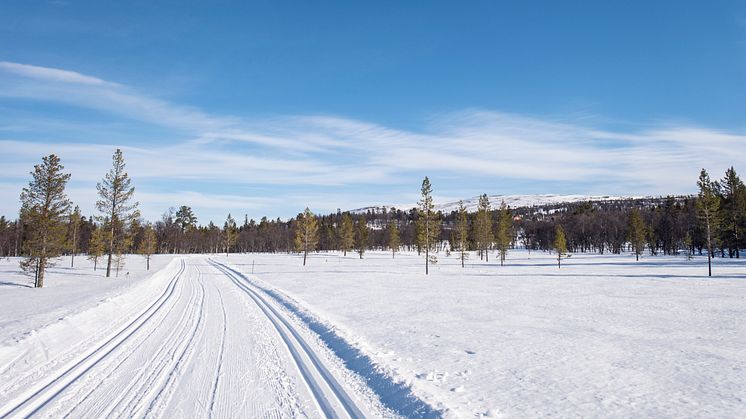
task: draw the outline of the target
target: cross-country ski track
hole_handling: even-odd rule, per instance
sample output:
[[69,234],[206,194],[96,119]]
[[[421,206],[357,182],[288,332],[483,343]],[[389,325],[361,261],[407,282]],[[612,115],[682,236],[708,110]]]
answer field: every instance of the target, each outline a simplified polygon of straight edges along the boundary
[[[367,379],[345,369],[342,360],[336,359],[318,336],[280,302],[227,264],[203,257],[178,258],[152,278],[160,286],[141,301],[140,310],[112,315],[119,308],[130,307],[119,301],[107,301],[97,308],[104,314],[84,313],[74,324],[96,324],[98,329],[64,348],[56,343],[66,331],[52,327],[14,346],[0,347],[0,417],[298,417],[342,417],[396,416],[396,407],[392,410],[382,405],[374,391],[363,384]],[[433,411],[421,411],[428,417]]]

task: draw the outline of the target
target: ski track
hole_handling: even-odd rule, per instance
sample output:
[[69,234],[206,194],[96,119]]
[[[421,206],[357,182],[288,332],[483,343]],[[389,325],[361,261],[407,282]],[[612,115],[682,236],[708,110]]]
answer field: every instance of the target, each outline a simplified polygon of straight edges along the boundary
[[280,311],[276,309],[257,291],[250,285],[243,281],[241,276],[223,264],[210,260],[211,264],[229,278],[232,282],[249,296],[264,313],[284,342],[305,383],[311,392],[318,407],[325,417],[335,417],[346,416],[354,418],[365,417],[363,413],[347,392],[322,362],[316,353],[300,335]]
[[[163,289],[146,308],[132,319],[125,322],[113,333],[104,329],[93,333],[99,343],[91,344],[89,339],[67,348],[41,365],[28,365],[27,350],[8,358],[2,370],[21,370],[19,375],[7,374],[12,379],[0,387],[0,417],[54,417],[77,418],[121,417],[294,417],[337,416],[334,409],[321,411],[307,401],[305,387],[295,384],[299,377],[293,369],[286,371],[290,358],[280,349],[285,345],[268,323],[261,306],[248,300],[242,291],[203,258],[184,258],[163,278]],[[43,345],[43,352],[48,348],[44,342],[28,339],[26,345]]]
[[184,271],[184,263],[182,262],[180,269],[172,279],[166,291],[144,312],[120,331],[89,354],[85,356],[74,364],[43,384],[31,390],[31,394],[22,396],[22,400],[5,407],[0,413],[0,417],[15,415],[29,416],[37,413],[56,397],[70,386],[72,382],[78,379],[95,366],[105,357],[121,346],[124,341],[138,331],[153,315],[157,313],[172,296],[176,284]]

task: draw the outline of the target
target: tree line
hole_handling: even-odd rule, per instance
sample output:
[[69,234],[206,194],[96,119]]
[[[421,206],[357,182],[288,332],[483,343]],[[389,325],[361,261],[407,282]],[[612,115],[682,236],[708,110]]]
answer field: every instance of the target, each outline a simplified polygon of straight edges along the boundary
[[578,252],[613,253],[632,252],[637,259],[645,253],[674,255],[683,252],[689,256],[706,253],[710,262],[714,256],[739,258],[744,245],[743,232],[746,227],[746,188],[732,166],[721,180],[712,181],[704,168],[697,182],[699,193],[695,196],[594,201],[512,208],[503,203],[491,203],[487,195],[480,196],[477,211],[469,214],[461,201],[458,209],[446,214],[435,210],[432,185],[426,176],[422,182],[419,206],[406,210],[394,209],[361,213],[341,212],[317,216],[308,208],[289,220],[261,218],[258,222],[245,216],[240,224],[230,213],[221,227],[211,222],[201,226],[191,207],[185,205],[167,211],[154,223],[141,218],[121,149],[117,149],[112,158],[112,167],[98,184],[97,215],[86,217],[66,198],[65,187],[71,176],[55,155],[45,156],[31,173],[32,179],[20,195],[21,207],[18,219],[13,221],[0,216],[0,256],[23,256],[22,269],[34,278],[34,286],[43,287],[45,270],[61,255],[68,255],[73,267],[76,255],[86,255],[98,270],[99,260],[105,263],[106,277],[116,276],[123,267],[125,254],[141,254],[149,270],[150,256],[160,253],[193,253],[302,252],[305,266],[309,252],[326,251],[354,252],[362,259],[367,249],[390,250],[393,258],[399,250],[416,251],[424,256],[425,274],[438,260],[436,255],[456,253],[463,267],[471,254],[486,262],[494,254],[501,265],[505,264],[510,249],[523,248],[533,251],[556,251],[559,267],[564,254]]

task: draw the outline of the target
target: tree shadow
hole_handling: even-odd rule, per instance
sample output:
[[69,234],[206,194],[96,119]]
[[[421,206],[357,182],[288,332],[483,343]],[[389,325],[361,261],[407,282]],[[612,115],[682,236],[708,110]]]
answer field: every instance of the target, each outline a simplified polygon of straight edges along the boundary
[[0,281],[0,286],[12,286],[26,288],[35,288],[27,284],[17,283],[5,281]]

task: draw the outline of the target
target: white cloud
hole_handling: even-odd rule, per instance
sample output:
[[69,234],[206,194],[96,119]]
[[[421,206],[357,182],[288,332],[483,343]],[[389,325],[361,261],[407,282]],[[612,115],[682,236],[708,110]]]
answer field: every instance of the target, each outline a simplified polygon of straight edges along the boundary
[[[471,181],[489,179],[496,190],[480,190],[487,193],[523,192],[510,187],[512,181],[593,185],[594,190],[571,191],[622,194],[668,194],[692,192],[700,167],[711,168],[714,177],[728,166],[746,161],[746,135],[687,124],[664,124],[635,131],[617,131],[577,122],[479,110],[471,110],[440,116],[417,132],[329,115],[279,116],[257,120],[208,113],[136,92],[129,87],[70,71],[0,62],[0,96],[66,103],[110,113],[171,130],[184,141],[161,146],[155,141],[134,141],[128,145],[22,140],[1,137],[0,177],[5,186],[0,189],[0,200],[14,203],[0,209],[7,215],[15,212],[17,196],[8,196],[9,185],[19,182],[43,154],[57,153],[80,184],[91,189],[109,167],[111,154],[116,147],[123,148],[133,178],[147,185],[179,180],[183,192],[168,194],[144,194],[138,199],[160,205],[186,197],[208,210],[230,207],[265,208],[268,215],[294,213],[289,210],[276,211],[274,205],[300,209],[310,202],[324,208],[348,207],[400,201],[402,196],[385,185],[411,185],[416,190],[423,174],[445,180],[439,192],[451,196],[472,196]],[[313,187],[314,196],[287,191],[253,199],[185,187],[185,180],[226,184],[278,187]],[[351,196],[338,192],[339,187],[357,187],[377,193]],[[38,130],[55,121],[39,120]],[[85,138],[85,126],[77,128]]]
[[0,61],[0,70],[22,76],[39,80],[54,81],[65,83],[79,84],[97,86],[116,86],[116,84],[105,81],[101,79],[81,74],[76,72],[58,69],[4,61]]

